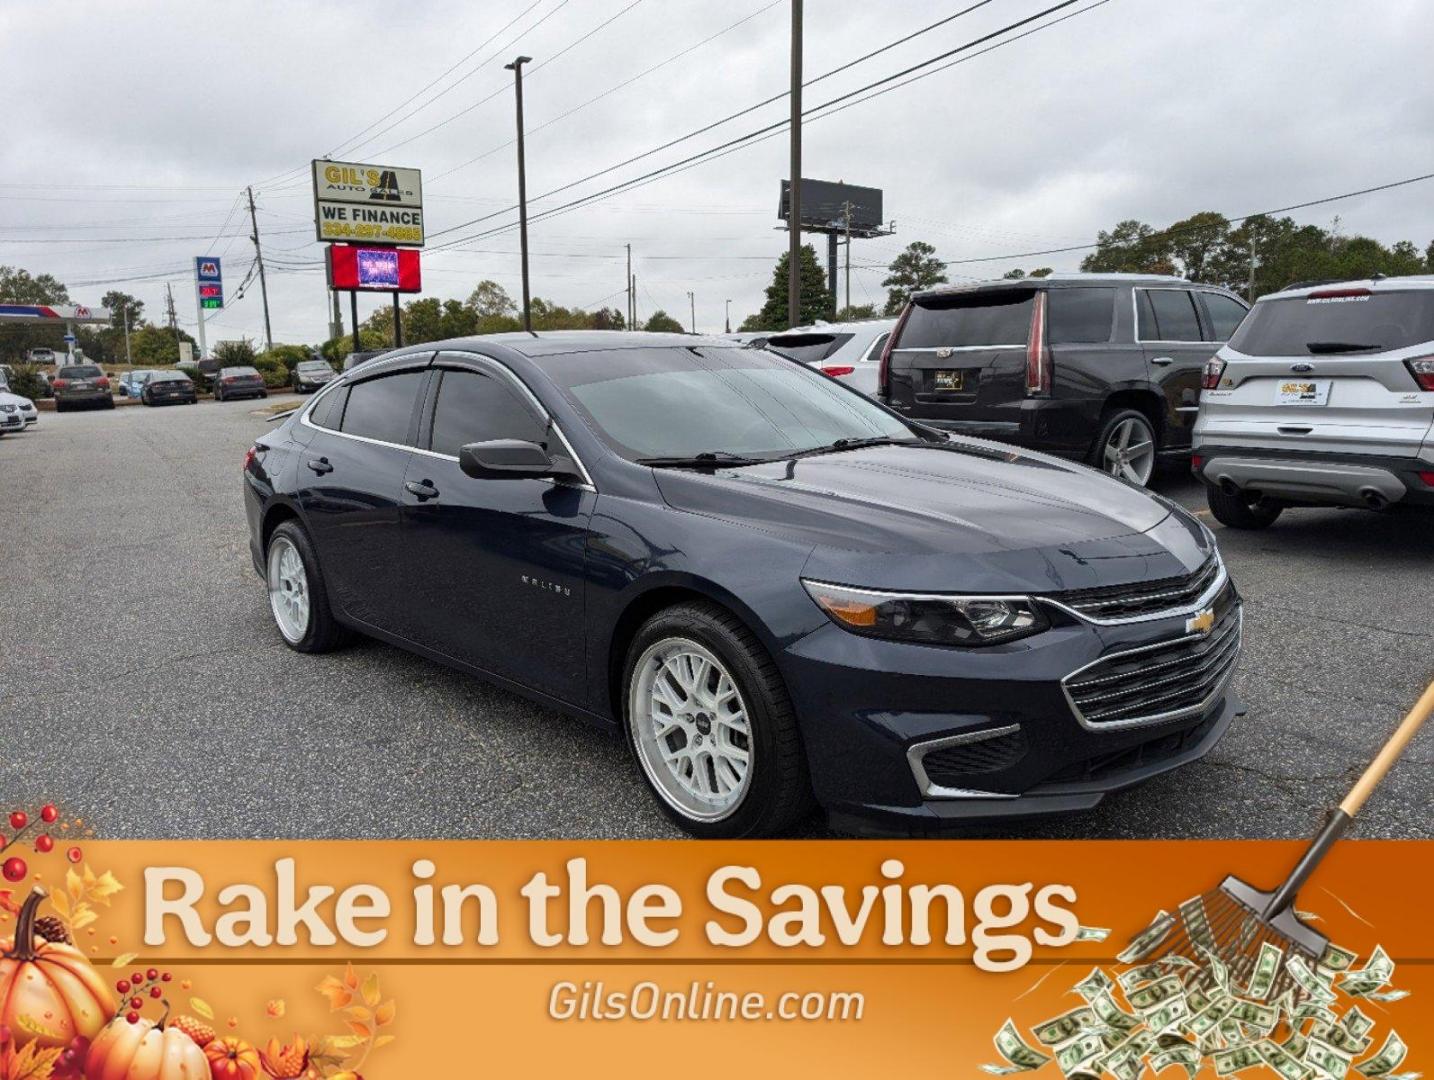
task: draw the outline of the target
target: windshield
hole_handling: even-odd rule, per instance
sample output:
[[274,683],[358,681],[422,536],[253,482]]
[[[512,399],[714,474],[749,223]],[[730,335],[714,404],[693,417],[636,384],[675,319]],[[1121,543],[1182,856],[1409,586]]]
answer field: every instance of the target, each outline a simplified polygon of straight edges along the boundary
[[1283,356],[1345,352],[1366,352],[1405,348],[1434,340],[1434,290],[1393,291],[1334,288],[1314,292],[1308,296],[1257,302],[1230,340],[1229,348],[1251,356]]
[[297,364],[297,370],[306,373],[313,373],[332,372],[332,370],[326,362],[320,361],[304,361]]
[[615,451],[630,459],[688,457],[703,453],[724,453],[750,457],[777,457],[830,445],[838,439],[913,438],[913,430],[881,407],[804,366],[764,350],[748,348],[694,347],[686,348],[648,348],[581,353],[544,359],[544,367]]
[[99,367],[91,365],[78,365],[60,368],[57,377],[68,379],[83,379],[100,377],[102,373]]

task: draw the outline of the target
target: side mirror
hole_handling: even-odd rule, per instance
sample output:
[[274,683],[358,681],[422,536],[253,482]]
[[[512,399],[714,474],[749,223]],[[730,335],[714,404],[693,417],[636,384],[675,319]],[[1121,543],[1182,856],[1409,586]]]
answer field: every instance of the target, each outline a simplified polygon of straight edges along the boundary
[[484,479],[505,479],[555,477],[568,474],[568,469],[554,460],[541,445],[529,441],[506,439],[500,439],[466,444],[461,447],[459,457],[460,468],[467,476]]

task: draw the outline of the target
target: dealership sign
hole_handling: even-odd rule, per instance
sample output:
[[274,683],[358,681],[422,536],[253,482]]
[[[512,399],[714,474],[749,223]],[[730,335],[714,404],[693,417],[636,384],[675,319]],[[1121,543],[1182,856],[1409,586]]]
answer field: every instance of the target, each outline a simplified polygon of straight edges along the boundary
[[415,169],[322,160],[312,162],[317,240],[325,242],[421,247],[424,243],[421,173]]
[[195,271],[197,291],[201,310],[218,310],[223,308],[222,268],[220,259],[216,257],[204,256],[195,258]]
[[420,252],[410,249],[332,245],[326,250],[330,288],[341,290],[363,290],[411,293],[421,292]]

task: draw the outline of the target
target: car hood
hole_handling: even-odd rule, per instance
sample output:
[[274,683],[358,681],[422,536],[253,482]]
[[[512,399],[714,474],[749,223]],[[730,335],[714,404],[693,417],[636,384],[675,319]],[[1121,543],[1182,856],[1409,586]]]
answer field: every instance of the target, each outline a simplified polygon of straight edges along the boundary
[[7,404],[18,405],[28,407],[33,407],[33,400],[7,391],[0,391],[0,404]]
[[662,469],[657,475],[662,495],[673,508],[722,518],[813,544],[806,576],[846,584],[899,589],[1048,592],[1177,576],[1194,570],[1210,556],[1210,535],[1195,520],[1163,499],[1090,469],[1036,453],[974,440],[954,439],[948,444],[929,446],[882,446],[713,472]]

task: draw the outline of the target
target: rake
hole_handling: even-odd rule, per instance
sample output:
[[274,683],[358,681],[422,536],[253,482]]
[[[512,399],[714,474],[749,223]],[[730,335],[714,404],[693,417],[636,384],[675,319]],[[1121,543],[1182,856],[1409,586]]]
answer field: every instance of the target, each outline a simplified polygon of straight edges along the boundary
[[1298,893],[1339,838],[1343,836],[1377,785],[1382,781],[1426,719],[1434,712],[1434,683],[1430,684],[1318,833],[1282,884],[1272,891],[1262,891],[1234,875],[1227,876],[1217,889],[1183,903],[1161,940],[1156,925],[1143,933],[1157,938],[1139,959],[1153,961],[1179,956],[1196,962],[1199,973],[1191,981],[1208,984],[1215,980],[1202,962],[1202,956],[1216,956],[1228,971],[1230,985],[1248,987],[1264,943],[1283,950],[1279,970],[1263,1000],[1273,1001],[1292,988],[1298,998],[1303,991],[1286,967],[1290,956],[1301,956],[1311,972],[1324,955],[1330,939],[1301,920],[1293,907]]

